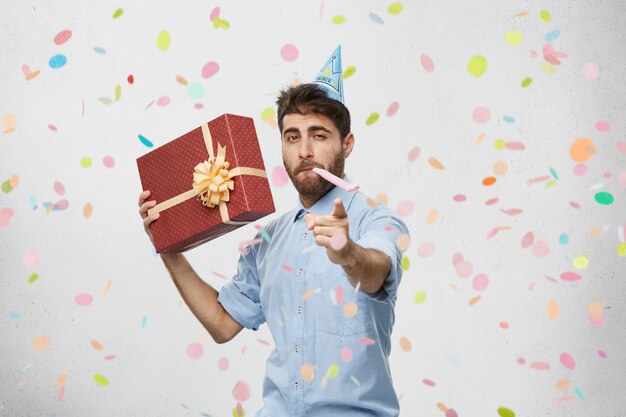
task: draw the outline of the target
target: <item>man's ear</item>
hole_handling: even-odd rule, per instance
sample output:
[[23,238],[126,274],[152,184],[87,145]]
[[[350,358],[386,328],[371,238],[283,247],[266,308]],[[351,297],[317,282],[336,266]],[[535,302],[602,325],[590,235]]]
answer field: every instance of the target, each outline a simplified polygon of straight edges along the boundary
[[354,136],[352,132],[349,132],[345,139],[343,143],[344,159],[348,157],[352,151],[352,150],[354,146],[354,140],[355,142]]

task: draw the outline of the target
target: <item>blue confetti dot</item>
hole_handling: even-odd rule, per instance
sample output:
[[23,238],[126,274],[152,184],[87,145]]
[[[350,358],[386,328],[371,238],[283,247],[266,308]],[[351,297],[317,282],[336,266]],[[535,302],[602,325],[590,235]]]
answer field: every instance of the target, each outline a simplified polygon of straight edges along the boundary
[[21,313],[15,311],[11,311],[9,314],[10,317],[14,319],[20,319],[21,317]]
[[138,137],[141,142],[141,143],[150,148],[154,146],[152,142],[143,136],[144,135],[139,134]]
[[545,40],[548,41],[552,41],[556,39],[560,36],[561,32],[559,29],[554,29],[546,34],[545,36]]
[[370,13],[369,16],[371,19],[373,21],[378,24],[384,25],[384,21],[381,17],[374,13]]
[[49,66],[54,69],[60,68],[64,66],[67,62],[67,58],[66,56],[61,54],[58,54],[49,59]]
[[551,174],[555,180],[558,180],[559,178],[557,173],[551,166],[549,169]]
[[100,47],[94,47],[94,51],[99,54],[106,54],[106,50],[104,48]]
[[503,115],[503,120],[508,123],[513,124],[515,123],[515,118],[511,116],[505,115],[504,117]]
[[198,83],[193,83],[188,86],[187,92],[190,97],[191,98],[196,100],[201,98],[203,97],[205,92],[203,87],[202,84]]
[[147,316],[144,316],[141,323],[141,328],[144,328],[146,326],[147,320]]
[[559,238],[559,243],[562,245],[567,245],[569,241],[569,237],[566,233],[562,233]]
[[584,399],[584,397],[581,390],[577,387],[576,386],[575,391],[577,395],[580,399]]

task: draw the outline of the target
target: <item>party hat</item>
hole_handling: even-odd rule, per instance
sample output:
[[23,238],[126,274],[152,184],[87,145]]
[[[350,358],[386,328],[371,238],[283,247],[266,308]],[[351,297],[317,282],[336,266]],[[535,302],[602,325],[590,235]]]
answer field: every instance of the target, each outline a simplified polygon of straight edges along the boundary
[[341,51],[341,45],[338,45],[336,49],[323,66],[316,77],[314,82],[326,92],[329,98],[336,100],[344,104],[342,76]]

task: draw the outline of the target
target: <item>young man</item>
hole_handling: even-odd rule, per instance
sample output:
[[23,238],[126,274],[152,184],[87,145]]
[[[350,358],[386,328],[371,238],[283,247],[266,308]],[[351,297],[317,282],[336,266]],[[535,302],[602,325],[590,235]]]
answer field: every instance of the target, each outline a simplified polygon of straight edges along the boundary
[[[403,221],[388,207],[371,207],[362,192],[349,193],[325,180],[310,168],[318,166],[349,182],[344,170],[345,160],[352,151],[355,141],[350,129],[350,113],[343,103],[339,47],[322,70],[315,83],[296,86],[281,92],[277,100],[284,166],[299,195],[296,208],[272,221],[265,228],[272,241],[262,240],[239,258],[236,276],[218,292],[199,278],[182,254],[161,254],[163,261],[187,305],[219,344],[229,341],[245,327],[254,331],[267,322],[277,347],[267,361],[263,389],[264,407],[255,415],[274,417],[301,416],[316,417],[397,416],[399,412],[398,400],[393,388],[388,359],[390,351],[397,288],[402,275],[401,264],[402,251],[395,245],[398,237],[409,232]],[[146,232],[151,238],[150,225],[159,215],[147,216],[147,210],[157,202],[147,200],[150,191],[146,191],[138,198]]]

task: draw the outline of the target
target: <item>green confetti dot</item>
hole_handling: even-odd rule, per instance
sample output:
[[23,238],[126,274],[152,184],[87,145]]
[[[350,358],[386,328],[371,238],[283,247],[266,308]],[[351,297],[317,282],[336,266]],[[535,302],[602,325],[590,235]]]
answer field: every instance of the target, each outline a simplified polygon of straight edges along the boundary
[[611,194],[607,192],[599,192],[595,194],[595,199],[599,204],[606,205],[611,205],[614,201],[614,196]]
[[164,30],[158,34],[156,42],[158,50],[165,51],[169,48],[170,45],[171,39],[169,32],[168,32]]
[[202,84],[196,82],[189,85],[188,89],[187,87],[187,92],[190,98],[195,100],[199,99],[203,97],[205,93],[204,86],[203,88]]
[[529,86],[532,82],[533,81],[531,77],[525,77],[521,83],[521,86],[524,87],[525,87]]
[[498,414],[502,417],[515,417],[515,413],[509,409],[504,407],[500,407],[499,409],[498,407]]
[[122,8],[118,8],[114,13],[113,16],[114,19],[121,17],[123,13],[123,9]]
[[266,242],[271,243],[271,239],[269,234],[264,230],[261,231],[262,237]]
[[266,122],[275,117],[275,111],[274,107],[269,107],[264,110],[263,111],[261,115],[262,120]]
[[484,74],[487,69],[488,65],[487,59],[481,55],[476,55],[471,58],[468,62],[467,67],[468,72],[472,75],[476,77],[480,77]]
[[505,141],[502,139],[497,139],[494,143],[494,147],[498,150],[504,150],[506,145],[505,146]]
[[93,378],[95,382],[102,386],[108,386],[109,384],[109,382],[107,378],[102,375],[98,374],[95,374]]
[[426,292],[422,290],[421,290],[414,294],[413,301],[417,304],[422,304],[426,299]]
[[5,180],[7,181],[3,182],[1,187],[0,187],[4,193],[8,193],[12,191],[13,189],[13,188],[10,183],[10,180]]
[[326,373],[326,378],[329,379],[337,376],[339,372],[339,366],[336,364],[331,364]]
[[116,85],[115,96],[115,101],[119,101],[119,100],[121,97],[121,85],[117,84],[119,85]]
[[576,386],[575,391],[578,397],[582,400],[584,400],[584,397],[582,392],[578,386],[577,388]]
[[35,282],[39,277],[38,273],[32,273],[28,279],[28,283],[31,284]]
[[344,16],[338,15],[334,17],[333,16],[332,23],[339,25],[344,23],[346,19],[345,18]]
[[552,20],[551,14],[546,10],[541,10],[540,13],[540,17],[543,21],[548,22]]
[[343,78],[345,79],[351,76],[356,72],[356,68],[354,66],[350,66],[344,71]]
[[505,39],[508,44],[512,46],[514,46],[518,45],[522,43],[522,33],[518,31],[510,31],[505,34]]
[[87,168],[91,167],[92,163],[92,162],[91,158],[87,157],[85,157],[81,159],[81,163],[80,161],[82,167]]
[[403,9],[403,7],[402,3],[392,3],[388,8],[388,13],[392,15],[397,15],[401,13]]
[[407,271],[409,269],[410,263],[409,258],[405,255],[402,256],[401,264],[401,268],[403,271]]
[[369,125],[367,126],[374,124],[378,120],[380,116],[377,112],[372,112],[366,121],[366,125]]
[[549,170],[554,179],[557,180],[559,179],[559,177],[555,169],[551,167],[550,166]]
[[102,97],[98,99],[101,102],[106,105],[111,105],[113,102],[114,101],[107,97]]
[[213,20],[213,24],[214,28],[218,29],[222,29],[226,30],[230,28],[230,26],[229,22],[223,19],[221,19],[218,17],[217,17]]

